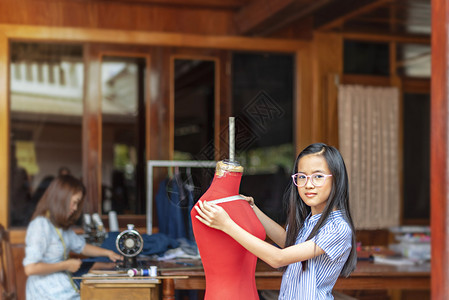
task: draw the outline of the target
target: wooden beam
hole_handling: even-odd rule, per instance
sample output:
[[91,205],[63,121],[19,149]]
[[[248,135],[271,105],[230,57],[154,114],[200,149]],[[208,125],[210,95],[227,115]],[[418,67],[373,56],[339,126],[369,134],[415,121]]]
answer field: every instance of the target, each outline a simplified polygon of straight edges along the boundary
[[258,0],[251,2],[240,10],[236,15],[236,21],[238,29],[238,34],[247,35],[266,35],[282,28],[293,22],[311,15],[316,11],[332,1],[329,0],[317,0],[313,1],[307,0],[282,0],[272,1]]
[[[219,0],[79,0],[77,1],[90,2],[114,2],[123,3],[128,5],[137,4],[168,6],[186,7],[209,8],[232,9],[237,9],[241,7],[249,2],[249,0],[225,0],[227,1]],[[54,1],[61,1],[59,0],[51,0]],[[50,1],[46,0],[44,1]]]
[[87,42],[110,43],[132,45],[149,45],[219,49],[258,51],[257,50],[277,52],[295,52],[308,44],[306,42],[295,40],[267,38],[253,38],[234,36],[210,36],[190,34],[118,30],[91,29],[60,27],[36,26],[8,25],[0,24],[0,33],[2,32],[9,38],[15,40],[20,40],[24,39],[29,40],[64,42]]
[[432,234],[431,245],[431,293],[432,299],[449,299],[449,257],[448,253],[449,245],[448,212],[449,204],[449,176],[448,172],[449,158],[449,147],[448,143],[449,127],[448,113],[449,91],[448,75],[449,51],[448,47],[449,5],[449,0],[432,0],[432,45],[432,60],[431,65],[432,69],[431,92],[431,175],[430,189],[431,203],[431,230]]
[[341,76],[340,84],[356,84],[360,85],[379,86],[390,86],[390,78],[386,76],[365,75],[363,74],[345,74]]
[[318,21],[316,29],[322,30],[326,30],[334,28],[340,26],[349,19],[354,18],[363,14],[367,13],[384,5],[393,1],[391,0],[376,0],[372,2],[368,0],[367,4],[359,3],[359,7],[354,10],[346,10],[345,14],[335,18],[329,17],[322,21]]
[[431,82],[430,78],[423,79],[419,78],[402,78],[402,87],[404,92],[407,93],[426,93],[430,94],[431,86]]
[[308,145],[314,142],[311,128],[313,120],[311,111],[313,95],[314,95],[314,82],[313,71],[314,73],[313,63],[315,54],[313,50],[314,50],[311,43],[309,46],[296,53],[296,100],[294,104],[295,106],[295,137],[296,155]]
[[426,44],[430,45],[431,41],[429,36],[396,35],[384,34],[377,34],[358,32],[340,32],[344,39],[349,39],[365,41],[382,42],[394,42],[403,43],[422,44]]
[[287,8],[291,6],[294,2],[294,0],[265,1],[263,0],[256,0],[251,2],[245,6],[237,13],[235,18],[237,25],[239,33],[244,34],[250,33],[277,14]]

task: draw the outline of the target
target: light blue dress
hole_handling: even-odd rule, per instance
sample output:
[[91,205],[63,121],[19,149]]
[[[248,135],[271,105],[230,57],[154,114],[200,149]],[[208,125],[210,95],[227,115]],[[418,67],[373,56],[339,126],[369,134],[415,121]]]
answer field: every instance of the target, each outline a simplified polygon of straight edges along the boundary
[[[26,238],[25,257],[23,261],[24,266],[33,263],[43,262],[46,263],[54,263],[64,261],[64,248],[60,238],[53,224],[46,217],[38,217],[31,221],[27,229]],[[67,273],[62,271],[46,275],[32,275],[28,277],[26,285],[26,300],[41,300],[52,299],[57,300],[80,299],[79,292],[75,290]],[[68,251],[79,253],[82,251],[85,245],[85,241],[83,237],[79,236],[72,230],[60,230]]]

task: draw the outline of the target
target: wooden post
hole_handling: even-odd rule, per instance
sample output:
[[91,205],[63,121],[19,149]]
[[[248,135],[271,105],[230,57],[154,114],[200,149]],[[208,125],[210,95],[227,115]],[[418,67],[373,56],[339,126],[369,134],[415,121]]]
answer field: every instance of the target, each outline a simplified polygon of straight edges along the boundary
[[4,33],[0,31],[0,108],[0,178],[2,178],[0,181],[0,224],[3,224],[8,230],[9,226],[9,190],[10,172],[9,174],[10,166],[10,143],[9,139],[10,135],[9,122],[9,79],[8,67],[9,61],[9,42],[7,37]]
[[84,48],[86,53],[85,56],[84,99],[84,105],[82,135],[83,139],[82,143],[83,155],[83,181],[86,187],[86,196],[87,200],[84,207],[84,212],[89,214],[96,213],[101,213],[101,178],[100,174],[101,164],[101,140],[102,136],[101,129],[101,97],[100,93],[101,87],[100,83],[101,63],[100,54],[93,46],[89,45]]
[[174,279],[172,278],[164,278],[162,281],[162,299],[165,300],[174,300],[175,298],[175,288]]
[[431,4],[432,8],[432,29],[431,44],[432,52],[431,103],[431,213],[431,238],[432,242],[431,283],[431,289],[432,299],[449,299],[449,263],[447,249],[449,249],[448,211],[449,195],[448,171],[449,153],[448,136],[449,132],[448,111],[449,88],[448,77],[448,70],[449,54],[448,50],[449,0],[432,0]]

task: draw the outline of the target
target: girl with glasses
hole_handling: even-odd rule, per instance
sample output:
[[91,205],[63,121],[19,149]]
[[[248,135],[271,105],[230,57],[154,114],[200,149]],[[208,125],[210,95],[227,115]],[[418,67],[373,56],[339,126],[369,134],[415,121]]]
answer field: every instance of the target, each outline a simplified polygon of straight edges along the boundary
[[336,148],[320,143],[316,143],[305,148],[298,156],[295,162],[293,179],[286,193],[289,201],[289,209],[286,228],[282,227],[267,216],[256,206],[252,197],[245,197],[264,227],[267,235],[280,247],[274,246],[250,234],[235,223],[221,206],[200,201],[194,208],[199,212],[196,218],[207,226],[221,230],[229,235],[249,251],[276,269],[281,267],[284,271],[280,292],[279,299],[291,300],[296,299],[333,299],[332,288],[340,275],[347,276],[354,270],[356,263],[355,231],[349,208],[348,176],[342,156]]

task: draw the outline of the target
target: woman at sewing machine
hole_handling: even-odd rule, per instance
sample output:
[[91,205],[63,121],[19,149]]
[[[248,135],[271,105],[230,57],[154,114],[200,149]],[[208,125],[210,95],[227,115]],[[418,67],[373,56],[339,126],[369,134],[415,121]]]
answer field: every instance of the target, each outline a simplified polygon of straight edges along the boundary
[[87,256],[102,256],[107,257],[113,261],[122,260],[121,256],[110,250],[95,246],[86,243],[83,237],[77,235],[70,227],[77,221],[81,214],[85,193],[85,188],[79,180],[70,175],[61,175],[52,182],[40,200],[30,222],[27,229],[25,255],[23,263],[25,272],[28,277],[26,287],[26,299],[80,299],[79,290],[72,279],[71,274],[80,268],[81,260],[77,258],[69,258],[70,251]]

